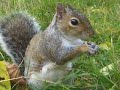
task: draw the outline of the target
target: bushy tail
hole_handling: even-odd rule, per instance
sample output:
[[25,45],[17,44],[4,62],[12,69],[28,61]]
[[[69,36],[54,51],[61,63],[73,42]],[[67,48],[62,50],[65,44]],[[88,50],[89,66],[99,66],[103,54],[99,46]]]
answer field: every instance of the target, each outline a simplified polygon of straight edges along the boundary
[[24,65],[23,58],[24,57],[27,46],[29,43],[32,37],[37,33],[38,33],[39,29],[40,29],[37,22],[36,22],[34,18],[30,17],[27,13],[19,12],[20,13],[15,13],[8,16],[7,16],[1,20],[0,21],[0,41],[2,49],[12,58],[13,62],[14,62],[22,68],[21,70],[23,74],[24,69]]

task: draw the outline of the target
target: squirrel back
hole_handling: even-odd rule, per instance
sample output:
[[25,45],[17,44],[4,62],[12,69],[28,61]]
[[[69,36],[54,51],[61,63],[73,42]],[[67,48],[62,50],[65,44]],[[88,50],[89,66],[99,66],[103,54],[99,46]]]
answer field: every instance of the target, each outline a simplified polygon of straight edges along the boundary
[[[0,21],[0,41],[2,49],[10,56],[14,63],[15,63],[21,67],[22,68],[24,68],[23,61],[23,57],[24,57],[27,46],[29,43],[32,37],[37,33],[38,33],[39,29],[40,29],[37,22],[36,22],[34,18],[33,18],[29,15],[27,13],[19,12],[17,13],[15,13],[10,15],[6,17],[1,20]],[[23,73],[23,71],[25,69],[21,69]]]

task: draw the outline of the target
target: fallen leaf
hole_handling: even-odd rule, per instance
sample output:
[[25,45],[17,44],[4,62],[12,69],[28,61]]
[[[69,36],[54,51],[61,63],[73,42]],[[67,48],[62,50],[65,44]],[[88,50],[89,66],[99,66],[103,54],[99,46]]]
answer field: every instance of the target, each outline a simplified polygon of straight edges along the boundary
[[111,43],[107,42],[101,44],[98,46],[102,49],[107,50],[111,50]]
[[4,62],[5,61],[0,61],[0,90],[11,90],[11,86],[10,82],[9,78],[10,79],[7,71],[6,66]]

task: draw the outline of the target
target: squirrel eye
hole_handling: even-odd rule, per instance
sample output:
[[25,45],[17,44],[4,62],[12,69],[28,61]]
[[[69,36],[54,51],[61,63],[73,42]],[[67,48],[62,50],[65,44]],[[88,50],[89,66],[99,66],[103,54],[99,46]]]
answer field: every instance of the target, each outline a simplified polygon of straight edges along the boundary
[[73,26],[75,26],[79,24],[79,20],[77,18],[73,18],[70,20],[70,24]]

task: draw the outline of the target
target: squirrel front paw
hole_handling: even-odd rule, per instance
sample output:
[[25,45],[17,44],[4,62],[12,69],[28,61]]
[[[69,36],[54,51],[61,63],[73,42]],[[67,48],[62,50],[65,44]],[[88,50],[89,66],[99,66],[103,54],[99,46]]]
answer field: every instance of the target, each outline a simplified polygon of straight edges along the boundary
[[90,42],[86,42],[87,45],[89,49],[88,50],[90,54],[96,54],[97,53],[99,48],[98,45],[94,44],[96,43]]

